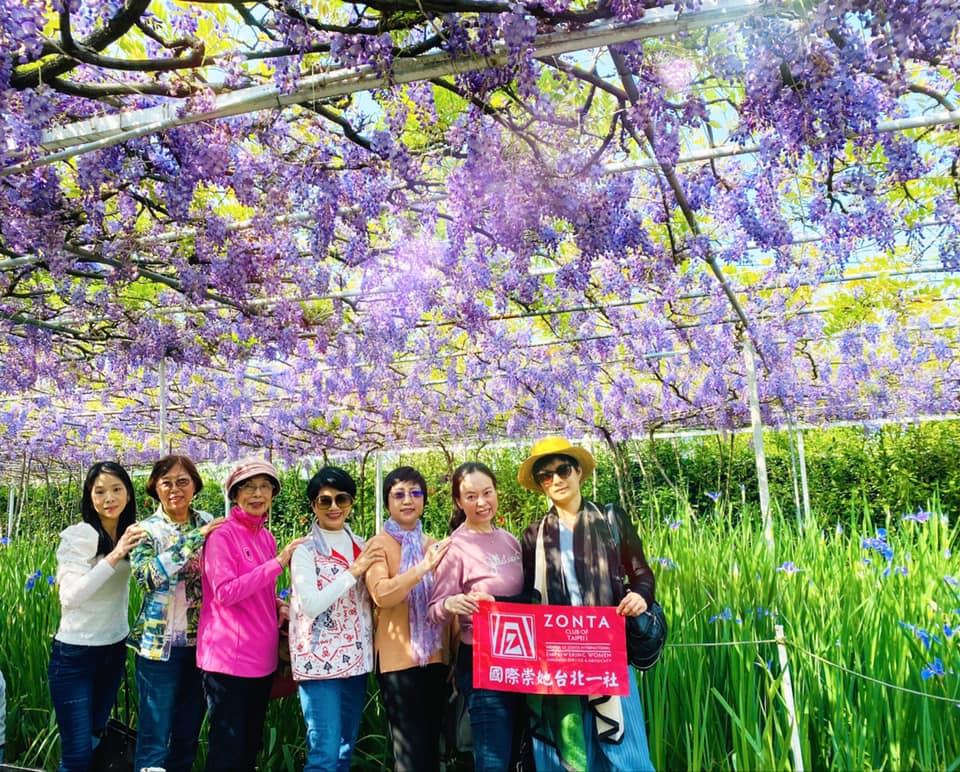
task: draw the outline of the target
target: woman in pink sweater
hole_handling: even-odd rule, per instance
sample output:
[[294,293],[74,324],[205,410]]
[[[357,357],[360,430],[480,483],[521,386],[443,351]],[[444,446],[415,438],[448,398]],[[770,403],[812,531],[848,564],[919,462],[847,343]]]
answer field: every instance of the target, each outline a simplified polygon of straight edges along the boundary
[[278,553],[274,536],[264,527],[272,499],[280,489],[280,479],[273,465],[259,459],[245,459],[232,470],[224,486],[233,505],[225,523],[207,537],[202,560],[203,603],[198,628],[197,663],[202,672],[209,713],[209,743],[206,772],[252,772],[261,746],[264,721],[273,676],[278,664],[279,625],[288,610],[276,597],[276,581],[303,538],[291,541]]
[[474,772],[498,772],[509,768],[521,701],[519,694],[473,687],[473,635],[472,616],[481,600],[520,601],[523,588],[523,576],[520,545],[514,536],[494,525],[498,506],[496,476],[485,464],[467,461],[455,470],[452,480],[452,495],[456,509],[451,526],[458,526],[451,535],[448,550],[436,570],[428,615],[434,622],[448,624],[458,616],[461,634],[455,670],[457,688],[465,696],[473,734]]

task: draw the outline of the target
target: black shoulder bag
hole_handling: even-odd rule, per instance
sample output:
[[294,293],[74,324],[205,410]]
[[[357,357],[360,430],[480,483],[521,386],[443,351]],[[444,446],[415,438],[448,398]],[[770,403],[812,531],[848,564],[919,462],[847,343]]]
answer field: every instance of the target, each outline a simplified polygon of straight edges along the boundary
[[[627,655],[630,665],[643,671],[651,669],[658,661],[665,645],[667,634],[667,624],[664,611],[660,604],[655,602],[639,616],[626,618],[626,633]],[[605,508],[606,519],[619,551],[620,541],[620,531],[614,506],[608,503]]]
[[[100,736],[100,740],[93,752],[91,767],[92,772],[134,772],[137,732],[130,727],[130,689],[125,663],[123,684],[125,711],[125,721],[111,715]],[[116,703],[113,712],[118,712]]]

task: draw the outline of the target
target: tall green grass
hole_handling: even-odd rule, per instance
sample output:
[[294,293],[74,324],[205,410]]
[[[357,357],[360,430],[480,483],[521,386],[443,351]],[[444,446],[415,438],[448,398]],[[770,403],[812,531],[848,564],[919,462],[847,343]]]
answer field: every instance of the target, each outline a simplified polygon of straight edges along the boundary
[[[795,768],[790,749],[791,725],[785,707],[775,628],[782,625],[796,703],[798,728],[805,769],[959,769],[960,765],[960,634],[960,603],[954,578],[960,570],[952,553],[958,534],[937,514],[911,520],[889,517],[882,535],[869,511],[861,511],[841,528],[798,530],[792,518],[777,518],[770,545],[753,511],[740,511],[734,520],[679,518],[644,534],[647,553],[657,575],[658,595],[671,621],[669,644],[659,665],[641,678],[652,756],[658,769],[785,770]],[[39,540],[14,542],[0,549],[0,586],[5,608],[0,621],[0,665],[8,679],[8,760],[52,770],[59,751],[46,683],[46,663],[58,612],[55,591],[45,581],[53,571],[53,543]],[[271,704],[262,766],[272,770],[299,770],[304,758],[303,723],[295,697]],[[389,765],[385,720],[373,683],[354,765],[374,770]],[[27,583],[39,568],[41,575],[27,590]]]
[[957,564],[950,551],[957,535],[939,515],[920,514],[921,522],[891,518],[885,530],[872,527],[869,515],[843,529],[801,531],[778,519],[773,546],[767,544],[757,521],[745,518],[735,525],[676,522],[674,528],[646,536],[650,559],[657,558],[658,596],[672,615],[671,641],[660,664],[642,680],[655,763],[662,769],[791,769],[790,722],[785,710],[774,626],[782,625],[795,698],[804,764],[807,769],[953,769],[960,765],[960,662],[953,628],[960,625],[960,600],[953,585]]

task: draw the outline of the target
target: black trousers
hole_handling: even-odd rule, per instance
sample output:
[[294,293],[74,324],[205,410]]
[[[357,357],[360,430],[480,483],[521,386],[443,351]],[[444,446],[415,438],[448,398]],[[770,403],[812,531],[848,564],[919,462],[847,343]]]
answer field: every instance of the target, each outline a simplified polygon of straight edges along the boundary
[[264,723],[273,675],[257,678],[242,677],[203,671],[203,682],[208,705],[209,743],[205,772],[253,772],[258,754],[262,745]]
[[450,667],[440,662],[424,666],[378,674],[378,681],[386,713],[390,723],[395,765],[394,772],[436,772],[439,768],[439,740],[450,687],[448,681]]

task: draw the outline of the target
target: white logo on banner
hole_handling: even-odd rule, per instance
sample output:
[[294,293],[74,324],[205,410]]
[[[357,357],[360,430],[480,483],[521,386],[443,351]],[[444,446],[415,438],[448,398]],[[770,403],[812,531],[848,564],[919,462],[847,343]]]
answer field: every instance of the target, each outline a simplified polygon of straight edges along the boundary
[[536,660],[536,650],[535,627],[533,615],[507,613],[495,613],[491,614],[492,649],[494,655],[500,657]]

